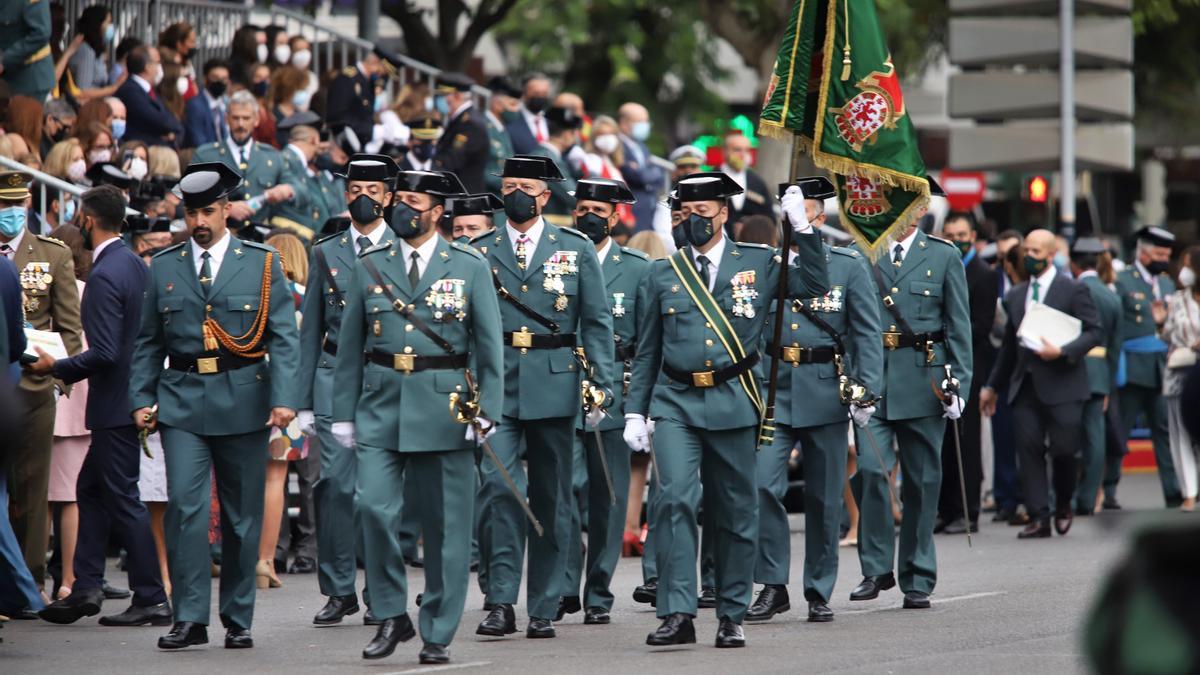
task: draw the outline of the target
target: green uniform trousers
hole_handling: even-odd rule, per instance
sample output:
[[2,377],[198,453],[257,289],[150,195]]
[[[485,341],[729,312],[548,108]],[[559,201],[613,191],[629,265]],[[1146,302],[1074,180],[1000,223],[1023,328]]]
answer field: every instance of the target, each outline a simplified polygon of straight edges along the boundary
[[[1156,464],[1164,498],[1168,505],[1178,504],[1182,500],[1182,496],[1170,451],[1168,426],[1165,401],[1160,389],[1128,384],[1120,389],[1120,411],[1127,439],[1139,416],[1143,418],[1151,433]],[[1111,458],[1110,464],[1111,475],[1117,478],[1120,474],[1121,458]]]
[[872,418],[867,429],[855,429],[858,469],[851,483],[860,508],[859,541],[859,557],[863,576],[879,576],[891,572],[896,555],[896,534],[889,494],[887,473],[896,460],[896,445],[898,445],[902,481],[899,498],[903,505],[903,518],[899,535],[899,559],[895,563],[899,585],[903,592],[916,591],[932,594],[936,581],[936,555],[933,533],[941,482],[941,452],[947,421],[939,415],[904,420],[888,421]]
[[656,520],[655,549],[659,578],[656,614],[661,618],[674,613],[697,615],[697,561],[700,530],[697,517],[703,496],[705,518],[712,528],[712,543],[717,599],[716,615],[741,624],[752,595],[754,557],[757,540],[757,509],[754,466],[757,426],[715,431],[689,426],[673,420],[656,420],[654,440],[662,482],[653,516]]
[[[657,582],[658,576],[656,550],[654,545],[656,524],[653,516],[658,495],[657,481],[653,475],[654,470],[652,466],[647,480],[648,490],[646,507],[647,519],[647,531],[643,549],[642,567],[644,583]],[[702,588],[715,588],[716,584],[712,550],[713,534],[710,520],[701,523],[700,566],[700,582]]]
[[[489,519],[490,511],[487,507],[483,494],[484,484],[482,477],[482,465],[476,471],[478,477],[475,484],[474,530],[475,534],[472,546],[472,559],[478,561],[476,578],[479,589],[486,596],[488,592],[487,576],[488,572],[488,553],[490,549],[489,537],[490,533]],[[524,483],[518,482],[519,489],[524,489]],[[488,458],[480,458],[484,462],[489,462]]]
[[758,553],[754,580],[760,584],[785,585],[789,582],[791,555],[788,516],[784,501],[788,486],[788,461],[792,448],[798,443],[801,447],[804,474],[805,532],[804,595],[807,600],[829,601],[837,578],[840,526],[844,480],[848,450],[847,422],[809,427],[792,427],[777,423],[773,444],[757,455],[759,527]]
[[[556,615],[565,579],[569,538],[558,513],[560,499],[570,493],[575,416],[524,421],[505,416],[490,439],[491,447],[519,486],[526,479],[520,452],[524,446],[528,467],[527,493],[530,507],[544,528],[543,536],[529,533],[529,575],[527,587],[527,611],[531,618],[553,619]],[[486,538],[488,551],[487,601],[499,604],[515,604],[518,599],[526,541],[527,526],[525,513],[489,459],[483,462],[485,508],[490,515]]]
[[357,535],[360,525],[355,503],[356,461],[355,451],[341,446],[333,437],[331,431],[331,417],[327,415],[314,416],[320,453],[320,476],[313,488],[317,522],[318,557],[318,582],[322,594],[330,596],[346,596],[355,594],[357,569],[355,556],[362,551]]
[[[371,590],[371,610],[380,619],[399,617],[407,612],[407,579],[397,534],[404,509],[414,509],[425,534],[425,588],[419,615],[419,628],[423,641],[445,645],[451,642],[462,616],[469,583],[469,559],[475,476],[473,452],[469,449],[444,452],[400,452],[368,445],[359,445],[356,451],[359,471],[356,482],[356,496],[360,514],[367,585]],[[400,488],[406,476],[411,476],[415,488],[414,503],[405,503],[405,492]]]
[[1075,509],[1085,509],[1090,513],[1095,506],[1095,501],[1105,470],[1106,430],[1106,416],[1104,410],[1104,395],[1094,394],[1084,403],[1082,421],[1084,440],[1080,465],[1081,473],[1075,496],[1074,505]]
[[56,404],[52,388],[33,392],[18,388],[16,398],[20,406],[18,438],[3,460],[8,462],[9,516],[16,541],[20,544],[26,564],[37,586],[41,588],[44,582],[49,529],[47,505]]
[[222,534],[219,615],[224,626],[251,629],[255,598],[255,574],[262,523],[269,430],[222,436],[200,435],[175,427],[160,425],[167,476],[169,498],[164,522],[172,588],[175,621],[208,624],[210,614],[211,580],[208,538],[211,498],[210,476],[215,475]]
[[[402,510],[398,532],[401,554],[405,560],[417,560],[421,556],[418,544],[422,533],[418,510],[414,507]],[[404,503],[413,506],[416,502],[417,487],[412,479],[406,476],[403,483]]]
[[[616,565],[621,555],[630,479],[630,449],[623,439],[623,429],[613,429],[601,432],[605,455],[611,475],[617,503],[611,503],[594,431],[578,432],[576,446],[581,448],[584,467],[585,505],[580,505],[574,500],[568,505],[579,505],[572,509],[571,545],[567,574],[566,596],[579,595],[581,576],[586,569],[582,597],[584,607],[601,607],[609,611],[614,603],[611,584]],[[581,528],[586,518],[588,541],[585,567],[582,553]]]

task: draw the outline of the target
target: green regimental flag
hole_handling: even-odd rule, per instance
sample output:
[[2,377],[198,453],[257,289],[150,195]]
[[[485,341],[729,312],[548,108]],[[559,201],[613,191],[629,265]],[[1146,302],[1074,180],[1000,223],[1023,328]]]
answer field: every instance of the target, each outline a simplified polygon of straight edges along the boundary
[[797,0],[789,18],[760,115],[759,134],[796,141],[796,151],[811,155],[814,164],[835,174],[842,223],[873,261],[895,232],[903,230],[922,214],[930,196],[924,163],[918,149],[915,130],[905,109],[899,80],[883,38],[873,0]]

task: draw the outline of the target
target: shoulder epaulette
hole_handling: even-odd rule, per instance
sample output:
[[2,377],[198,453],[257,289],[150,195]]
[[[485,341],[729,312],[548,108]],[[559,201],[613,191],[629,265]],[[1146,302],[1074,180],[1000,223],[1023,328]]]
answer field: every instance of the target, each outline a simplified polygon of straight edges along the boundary
[[735,242],[736,246],[740,248],[752,248],[770,251],[773,250],[770,246],[763,244],[744,242]]
[[848,257],[854,258],[858,258],[859,254],[857,251],[846,248],[834,246],[830,247],[831,252]]
[[946,239],[932,235],[927,235],[927,238],[932,241],[938,242],[945,245],[955,249],[954,243]]
[[361,252],[360,257],[370,254],[390,249],[393,243],[390,239],[379,243]]
[[472,246],[462,244],[458,242],[451,242],[450,247],[454,250],[467,254],[478,259],[483,260],[485,256]]
[[336,233],[329,234],[316,239],[312,242],[312,246],[316,246],[321,244],[324,242],[337,237],[342,236],[345,232],[334,232]]
[[349,77],[354,77],[358,71],[357,66],[347,66],[343,68],[342,73],[343,74]]
[[482,240],[495,234],[497,230],[493,227],[492,229],[478,235],[469,241],[468,243],[472,245],[482,241]]
[[564,232],[571,234],[589,242],[591,241],[587,236],[580,231],[572,227],[566,226],[558,226],[558,229]]
[[627,247],[623,246],[619,248],[623,253],[639,259],[649,261],[650,259],[648,255],[642,251]]
[[264,243],[246,240],[242,239],[244,240],[240,240],[243,245],[254,248],[269,252],[274,252],[277,250],[271,246]]
[[54,244],[62,247],[69,250],[69,246],[62,241],[56,238],[45,235],[38,234],[34,236],[40,240],[46,242]]
[[159,251],[152,256],[152,259],[157,258],[166,254],[177,250],[184,246],[187,242],[182,242],[169,246]]

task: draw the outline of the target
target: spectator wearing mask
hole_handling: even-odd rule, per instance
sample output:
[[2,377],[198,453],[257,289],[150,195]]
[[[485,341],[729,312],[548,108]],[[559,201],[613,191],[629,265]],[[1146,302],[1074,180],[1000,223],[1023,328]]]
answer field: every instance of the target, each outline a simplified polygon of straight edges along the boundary
[[119,146],[118,162],[121,169],[133,179],[139,181],[145,180],[149,173],[149,157],[147,145],[139,141],[128,141]]
[[656,204],[665,179],[664,171],[651,161],[651,154],[645,142],[649,138],[652,127],[647,109],[641,104],[629,102],[619,107],[617,119],[623,148],[624,162],[619,168],[625,181],[633,192],[637,200],[633,207],[636,231],[653,229]]
[[[618,166],[624,163],[624,151],[619,136],[619,128],[614,118],[601,114],[591,125],[591,136],[586,142],[587,149],[583,156],[582,169],[583,177],[608,179],[625,182]],[[615,204],[619,223],[630,228],[636,225],[631,204]]]
[[548,140],[550,133],[543,113],[549,107],[551,99],[551,81],[543,74],[534,72],[527,75],[522,82],[522,92],[518,115],[506,122],[506,128],[509,134],[515,154],[530,154],[542,143]]
[[262,28],[252,24],[247,24],[237,30],[232,39],[229,67],[232,82],[244,88],[250,88],[252,84],[253,67],[258,64],[265,64],[269,57],[266,35]]
[[77,119],[76,111],[65,101],[58,99],[50,99],[45,105],[39,154],[43,159],[47,158],[53,145],[70,137]]
[[44,101],[55,83],[54,64],[49,43],[51,36],[51,20],[49,2],[25,2],[9,1],[0,10],[0,44],[4,45],[0,67],[0,79],[8,85],[11,94],[28,96],[37,101]]
[[1163,388],[1172,456],[1179,480],[1182,498],[1181,509],[1186,512],[1194,511],[1200,486],[1198,482],[1197,463],[1200,447],[1186,425],[1185,418],[1195,414],[1195,409],[1184,408],[1181,397],[1188,372],[1195,370],[1200,343],[1200,293],[1196,281],[1196,270],[1200,268],[1200,246],[1191,246],[1182,257],[1178,277],[1179,289],[1167,297],[1167,315],[1163,329],[1163,338],[1168,344],[1166,367],[1163,377]]
[[[992,486],[996,511],[992,518],[992,522],[1007,522],[1011,525],[1023,525],[1028,523],[1028,515],[1019,509],[1020,501],[1015,443],[1010,408],[1002,398],[997,401],[996,411],[992,418],[993,461]],[[1023,237],[1017,230],[1005,230],[996,237],[997,260],[995,274],[998,299],[991,329],[989,333],[989,343],[995,351],[1000,346],[1007,317],[1000,301],[1012,286],[1023,279],[1021,244]]]
[[468,193],[478,193],[484,190],[484,173],[489,157],[489,138],[484,118],[474,106],[470,95],[474,82],[463,73],[443,73],[435,90],[435,108],[445,120],[444,130],[437,143],[436,154],[436,164],[439,169],[455,173],[462,182]]
[[719,170],[728,175],[746,191],[730,199],[730,213],[728,222],[731,226],[743,217],[753,215],[774,215],[771,193],[763,179],[749,167],[752,154],[750,139],[737,130],[730,130],[725,134],[723,146],[724,161]]
[[287,41],[291,51],[290,64],[306,73],[308,80],[305,90],[309,93],[310,98],[317,93],[320,83],[320,78],[313,68],[311,44],[307,39],[299,35],[294,35]]
[[281,66],[290,64],[291,50],[289,38],[284,27],[272,24],[265,27],[264,31],[269,54],[265,62],[273,71]]
[[162,80],[156,88],[156,92],[166,108],[176,120],[183,120],[185,105],[185,97],[191,85],[182,65],[169,61],[163,61],[162,66],[164,75]]
[[109,77],[108,81],[110,85],[119,85],[124,82],[128,75],[126,64],[126,60],[129,53],[135,49],[146,44],[139,38],[131,36],[123,37],[118,44],[114,54],[114,61],[110,68]]
[[485,116],[489,139],[489,149],[488,162],[484,177],[486,191],[499,193],[501,185],[500,173],[502,161],[515,153],[507,125],[520,118],[519,113],[521,91],[505,78],[497,76],[491,79],[487,85],[492,94],[488,103],[488,109]]
[[81,102],[113,95],[118,87],[118,83],[109,81],[108,49],[114,37],[115,28],[111,11],[106,6],[94,5],[83,10],[77,24],[75,38],[66,50],[75,52],[68,58],[68,66],[74,84],[80,92],[73,94],[77,101]]
[[109,129],[97,123],[93,123],[89,126],[77,130],[77,136],[84,151],[84,157],[88,168],[99,163],[106,163],[111,161],[116,148],[112,134]]
[[565,179],[548,183],[549,200],[542,209],[543,218],[551,224],[562,227],[573,227],[574,221],[575,200],[572,194],[576,186],[576,182],[566,160],[566,151],[578,142],[578,134],[583,121],[567,108],[551,107],[546,110],[544,115],[549,133],[549,138],[530,154],[549,158],[556,166]]
[[264,63],[253,66],[251,77],[252,83],[250,91],[259,103],[259,122],[253,133],[254,140],[278,149],[276,137],[276,121],[271,109],[269,102],[271,69]]
[[104,99],[110,112],[110,117],[108,125],[112,132],[114,141],[119,143],[124,139],[128,127],[127,118],[127,109],[124,104],[119,98],[113,96]]
[[225,121],[225,113],[230,84],[230,68],[224,60],[214,58],[207,61],[203,69],[203,87],[200,93],[186,102],[184,116],[184,135],[182,147],[192,148],[224,140],[228,137],[228,127]]
[[360,144],[366,144],[372,137],[375,107],[375,92],[374,81],[384,72],[381,57],[373,52],[365,55],[356,65],[343,68],[329,85],[326,106],[326,119],[331,131],[336,134],[348,127],[352,130]]
[[131,77],[118,89],[117,96],[128,109],[128,128],[123,138],[141,140],[149,145],[173,145],[177,138],[182,135],[183,130],[178,120],[155,92],[155,87],[163,81],[163,69],[157,47],[142,47],[134,50],[127,56],[127,67]]
[[195,71],[190,59],[197,46],[196,32],[193,26],[185,21],[181,21],[170,25],[159,34],[159,45],[160,53],[165,63],[173,63],[181,67],[184,79],[189,83],[182,91],[181,96],[187,101],[198,93],[195,80]]
[[62,180],[64,180],[80,186],[84,183],[87,167],[82,144],[78,138],[69,138],[52,146],[46,157],[43,168],[44,172]]
[[401,171],[434,171],[434,160],[437,149],[437,142],[441,135],[442,130],[435,117],[427,114],[423,114],[404,123],[410,130],[408,151],[398,163]]
[[308,74],[304,71],[289,64],[276,67],[270,78],[270,84],[267,96],[267,103],[277,128],[279,123],[283,120],[308,109],[310,96],[307,90]]

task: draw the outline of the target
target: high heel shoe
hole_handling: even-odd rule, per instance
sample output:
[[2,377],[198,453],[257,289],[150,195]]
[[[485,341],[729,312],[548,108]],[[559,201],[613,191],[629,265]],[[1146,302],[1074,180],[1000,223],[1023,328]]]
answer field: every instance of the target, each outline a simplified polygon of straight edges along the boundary
[[259,560],[256,566],[256,587],[260,589],[275,588],[282,588],[282,583],[275,574],[272,562],[268,560]]
[[623,536],[622,553],[622,557],[639,557],[643,555],[644,549],[644,545],[640,539],[638,533],[626,531]]

